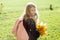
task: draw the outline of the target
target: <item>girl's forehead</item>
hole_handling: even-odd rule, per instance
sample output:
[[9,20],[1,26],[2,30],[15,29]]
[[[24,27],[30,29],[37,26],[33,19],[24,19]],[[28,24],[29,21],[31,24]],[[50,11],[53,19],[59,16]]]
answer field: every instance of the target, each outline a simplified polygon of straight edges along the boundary
[[30,9],[35,9],[33,10],[37,9],[35,7],[31,7]]

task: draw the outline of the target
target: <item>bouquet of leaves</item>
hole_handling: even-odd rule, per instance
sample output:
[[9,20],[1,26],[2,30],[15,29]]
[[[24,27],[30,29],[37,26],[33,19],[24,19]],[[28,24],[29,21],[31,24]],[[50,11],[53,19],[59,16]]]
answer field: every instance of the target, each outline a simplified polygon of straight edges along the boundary
[[47,28],[46,23],[39,23],[41,24],[36,24],[36,27],[41,36],[43,36],[47,34]]

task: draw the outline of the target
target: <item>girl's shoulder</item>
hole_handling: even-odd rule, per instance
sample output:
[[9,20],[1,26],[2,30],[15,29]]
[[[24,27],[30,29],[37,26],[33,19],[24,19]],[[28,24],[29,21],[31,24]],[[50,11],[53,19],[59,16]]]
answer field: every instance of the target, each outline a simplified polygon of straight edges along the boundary
[[23,17],[19,17],[18,20],[23,20]]
[[19,17],[18,19],[17,17],[16,23],[19,23],[23,21],[23,18]]

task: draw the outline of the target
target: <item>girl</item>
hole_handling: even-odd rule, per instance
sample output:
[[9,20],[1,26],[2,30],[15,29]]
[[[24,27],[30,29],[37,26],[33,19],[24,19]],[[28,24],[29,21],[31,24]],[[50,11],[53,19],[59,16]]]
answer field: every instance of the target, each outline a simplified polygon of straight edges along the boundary
[[[17,40],[37,40],[37,38],[40,36],[39,35],[38,31],[36,31],[36,25],[38,17],[36,6],[32,3],[31,3],[27,5],[26,8],[25,13],[22,18],[17,19],[17,20],[14,26],[12,31],[13,33],[17,38]],[[33,31],[33,34],[34,33],[38,34],[36,36],[38,35],[38,36],[38,37],[36,37],[31,35],[34,35],[30,32],[28,30],[30,29],[30,26],[32,28],[31,29],[33,28],[32,27],[33,25],[34,27],[35,30],[34,31],[33,30],[30,31]],[[30,22],[30,24],[28,23]],[[28,26],[26,26],[27,24]],[[28,20],[29,20],[29,21],[28,22]],[[32,20],[32,21],[31,22],[31,20]],[[32,23],[33,23],[34,24],[32,24]],[[32,26],[31,26],[30,25],[32,25]],[[29,28],[29,29],[28,29],[28,28]],[[36,39],[35,39],[35,38],[36,38]]]

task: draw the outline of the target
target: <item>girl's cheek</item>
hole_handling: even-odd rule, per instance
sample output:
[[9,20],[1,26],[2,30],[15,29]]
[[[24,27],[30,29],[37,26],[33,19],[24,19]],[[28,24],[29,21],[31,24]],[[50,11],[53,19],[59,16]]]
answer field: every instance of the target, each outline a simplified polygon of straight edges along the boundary
[[33,13],[35,12],[31,10],[32,15]]
[[33,9],[32,13],[34,14],[35,12]]

